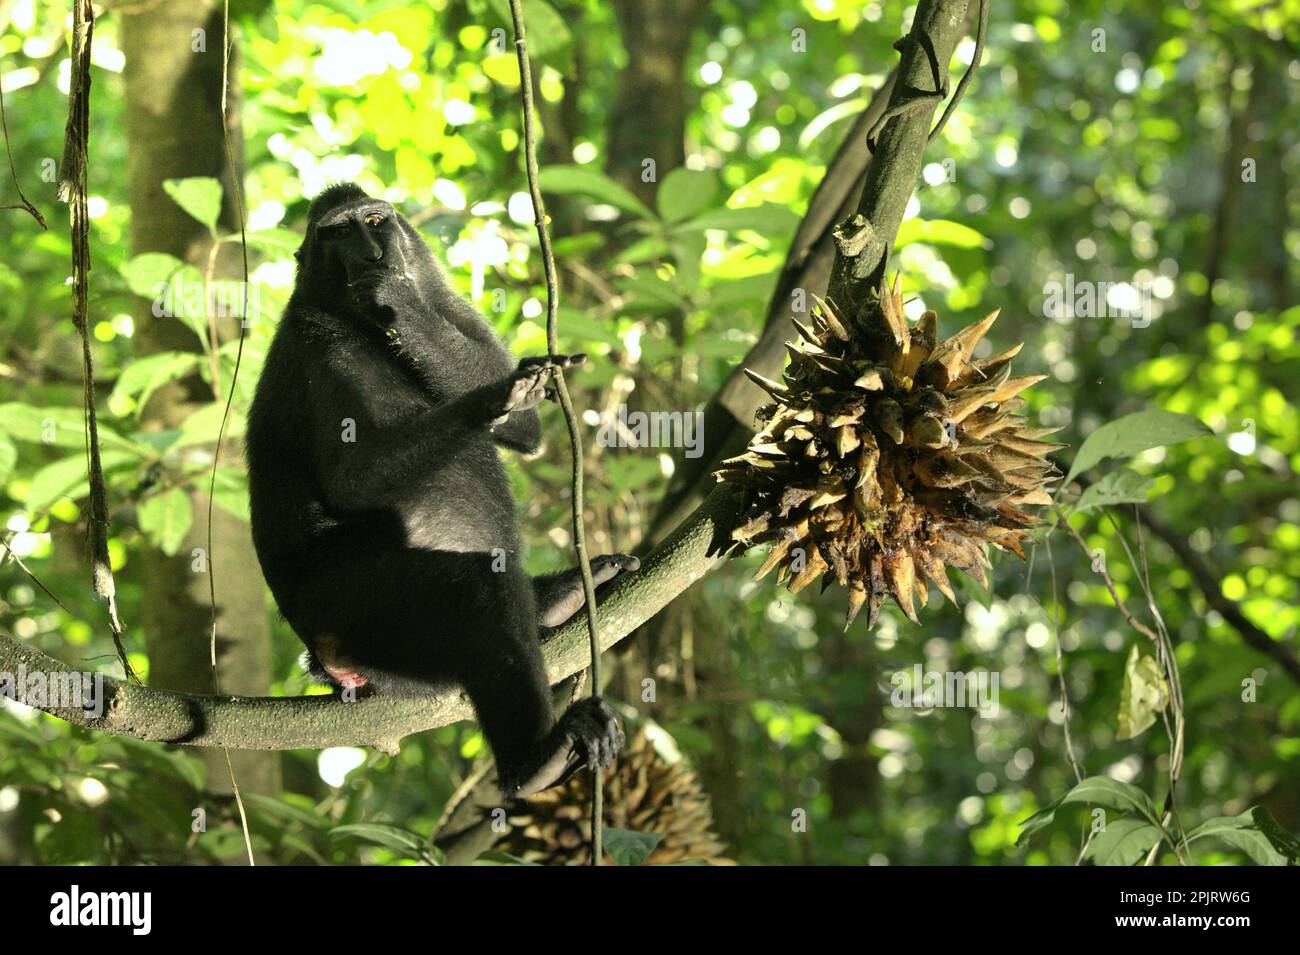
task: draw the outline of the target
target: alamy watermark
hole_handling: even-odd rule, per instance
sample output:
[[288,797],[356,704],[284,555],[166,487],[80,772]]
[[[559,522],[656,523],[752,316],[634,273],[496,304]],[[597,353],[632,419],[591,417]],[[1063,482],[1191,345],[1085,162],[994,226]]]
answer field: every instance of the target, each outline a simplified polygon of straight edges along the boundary
[[605,414],[596,437],[600,447],[666,447],[683,448],[685,458],[699,458],[703,452],[703,412],[660,412],[628,411],[626,404],[619,404],[616,414]]
[[890,677],[893,688],[890,699],[893,707],[925,709],[946,708],[966,708],[978,710],[981,716],[990,718],[998,716],[1000,673],[974,669],[970,672],[950,671],[925,671],[921,664],[916,664],[909,670],[898,670]]
[[88,717],[97,718],[104,716],[103,675],[97,672],[28,670],[25,664],[20,664],[16,672],[0,671],[0,697],[8,698],[35,708],[82,709]]
[[1066,273],[1063,281],[1048,281],[1043,286],[1043,315],[1049,318],[1108,318],[1129,319],[1132,328],[1145,328],[1152,323],[1152,285],[1146,282],[1095,282],[1076,279],[1073,273]]

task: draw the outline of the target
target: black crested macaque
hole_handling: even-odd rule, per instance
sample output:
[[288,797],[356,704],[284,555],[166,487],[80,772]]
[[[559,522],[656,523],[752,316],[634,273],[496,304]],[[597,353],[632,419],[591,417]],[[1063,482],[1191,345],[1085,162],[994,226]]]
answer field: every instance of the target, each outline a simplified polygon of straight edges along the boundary
[[[261,566],[283,615],[308,648],[307,667],[337,688],[421,696],[455,685],[467,690],[497,762],[499,782],[506,797],[523,797],[560,783],[583,765],[609,766],[624,741],[616,716],[603,700],[583,699],[556,720],[539,642],[540,631],[563,623],[585,603],[577,570],[531,580],[522,570],[515,507],[496,446],[533,453],[541,441],[540,404],[556,369],[582,365],[585,355],[513,359],[482,317],[454,291],[420,235],[391,205],[348,183],[330,187],[312,202],[298,260],[296,284],[270,348],[249,415],[247,438],[252,531]],[[637,559],[618,553],[592,561],[597,584],[638,567]]]

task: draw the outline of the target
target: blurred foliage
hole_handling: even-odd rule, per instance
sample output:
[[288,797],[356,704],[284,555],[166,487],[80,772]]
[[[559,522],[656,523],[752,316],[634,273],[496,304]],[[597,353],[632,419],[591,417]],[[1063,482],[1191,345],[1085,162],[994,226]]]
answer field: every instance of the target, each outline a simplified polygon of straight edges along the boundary
[[[976,83],[933,147],[895,251],[913,318],[929,303],[961,325],[1002,307],[991,349],[1026,340],[1017,367],[1053,376],[1032,392],[1031,412],[1073,444],[1126,414],[1155,407],[1203,421],[1207,437],[1126,449],[1086,473],[1112,501],[1142,500],[1203,559],[1250,621],[1296,656],[1300,567],[1297,259],[1300,255],[1300,55],[1297,4],[1210,0],[1155,4],[1015,0],[996,6]],[[670,609],[653,639],[620,656],[626,711],[652,714],[701,768],[729,854],[745,863],[1069,864],[1079,857],[1089,809],[1064,798],[1078,782],[1066,751],[1057,681],[1057,602],[1074,748],[1085,777],[1107,776],[1161,807],[1170,770],[1163,724],[1124,740],[1119,715],[1129,652],[1146,641],[1125,625],[1088,557],[1059,531],[1027,563],[999,560],[991,595],[963,586],[963,607],[930,605],[919,628],[887,612],[874,632],[840,633],[842,597],[791,596],[748,579],[762,555],[748,555],[704,580]],[[596,359],[575,384],[590,425],[619,406],[681,411],[702,405],[755,341],[791,237],[841,138],[898,57],[891,48],[911,8],[862,0],[716,1],[701,14],[686,57],[686,168],[664,170],[651,206],[629,188],[640,169],[606,153],[608,118],[618,74],[629,65],[611,6],[594,0],[529,0],[546,139],[572,151],[544,159],[564,283],[561,340]],[[517,72],[501,0],[338,3],[237,4],[254,301],[229,440],[239,440],[242,414],[294,273],[292,257],[310,196],[333,180],[352,179],[402,208],[448,260],[451,276],[520,354],[543,349],[543,292],[519,154]],[[87,668],[115,668],[102,610],[91,598],[81,546],[85,489],[78,344],[69,319],[68,240],[46,171],[61,149],[67,86],[66,3],[18,0],[0,37],[10,145],[19,181],[55,227],[42,233],[22,211],[5,210],[0,241],[0,500],[13,548],[69,609],[58,607],[9,561],[0,580],[0,633]],[[201,310],[177,309],[195,333],[195,351],[137,357],[133,348],[133,296],[193,288],[198,270],[165,256],[129,256],[120,18],[109,9],[96,25],[90,185],[94,263],[91,297],[105,466],[115,521],[110,549],[126,623],[140,620],[140,550],[174,547],[197,516],[179,489],[206,478],[222,405],[214,400],[173,431],[141,431],[138,411],[159,386],[188,374],[229,382],[233,344],[212,355]],[[1135,614],[1150,619],[1136,568],[1145,563],[1181,669],[1187,721],[1179,816],[1200,862],[1278,861],[1238,831],[1260,805],[1290,834],[1300,830],[1300,699],[1293,676],[1252,649],[1203,597],[1186,565],[1118,503],[1071,517]],[[202,795],[200,764],[184,751],[88,733],[7,703],[0,714],[0,862],[196,862],[238,858],[241,842],[231,805]],[[285,792],[248,800],[255,849],[281,863],[440,862],[425,840],[484,744],[465,723],[406,740],[397,758],[348,749],[284,754]],[[602,447],[590,440],[589,496],[597,553],[636,545],[672,470],[669,450]],[[543,456],[509,464],[535,571],[569,563],[567,445],[553,413]],[[893,707],[890,674],[920,663],[928,670],[1000,673],[999,712]],[[1149,324],[1048,310],[1048,284],[1065,278],[1148,290]],[[275,695],[306,692],[295,638],[276,617]],[[167,192],[199,221],[215,221],[213,181],[179,180]],[[246,517],[246,483],[238,469],[219,471],[217,505]],[[1125,816],[1087,850],[1092,860],[1133,862],[1112,844],[1144,821]],[[1056,821],[1022,840],[1025,819],[1045,810]]]

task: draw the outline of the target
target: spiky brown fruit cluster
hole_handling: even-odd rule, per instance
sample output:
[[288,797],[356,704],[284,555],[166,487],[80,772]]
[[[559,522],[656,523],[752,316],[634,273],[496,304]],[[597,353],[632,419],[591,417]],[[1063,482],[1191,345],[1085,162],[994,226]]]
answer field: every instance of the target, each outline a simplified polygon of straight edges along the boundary
[[758,412],[764,426],[743,455],[723,462],[715,477],[746,488],[747,511],[732,537],[745,545],[773,542],[757,578],[776,568],[795,593],[819,578],[846,586],[849,596],[846,630],[865,603],[869,628],[874,626],[885,596],[892,596],[908,618],[917,623],[915,604],[926,606],[929,582],[955,603],[946,568],[952,565],[986,587],[987,544],[1024,556],[1021,544],[1038,519],[1020,508],[1051,503],[1045,488],[1060,472],[1043,456],[1063,446],[1039,440],[1057,429],[1033,428],[1018,413],[1026,403],[1017,395],[1046,375],[1011,378],[1010,363],[1022,345],[974,362],[971,353],[998,316],[997,311],[942,342],[937,340],[937,314],[927,310],[912,328],[905,319],[896,276],[892,291],[882,287],[854,321],[847,321],[829,304],[817,299],[812,329],[795,320],[801,338],[788,345],[791,358],[781,385],[746,370],[776,401]]
[[[620,753],[617,765],[605,776],[604,819],[607,827],[662,834],[662,839],[645,864],[660,865],[691,860],[706,860],[713,864],[731,864],[723,855],[725,848],[714,831],[710,803],[695,774],[684,762],[667,760],[657,750],[643,727]],[[510,817],[511,829],[495,848],[532,862],[556,865],[588,865],[591,847],[590,813],[591,773],[580,772],[563,785],[533,796],[523,807],[524,813]]]

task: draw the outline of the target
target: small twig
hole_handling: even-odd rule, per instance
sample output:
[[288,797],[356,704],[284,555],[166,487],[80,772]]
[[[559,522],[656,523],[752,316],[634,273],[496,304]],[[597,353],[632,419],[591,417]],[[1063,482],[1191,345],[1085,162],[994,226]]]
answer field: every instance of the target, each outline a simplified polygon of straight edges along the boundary
[[59,606],[63,610],[70,615],[74,614],[39,578],[34,572],[30,570],[24,562],[13,549],[11,542],[17,532],[10,532],[0,543],[4,551],[3,555],[0,555],[0,566],[12,559],[28,578]]
[[1076,782],[1081,782],[1083,778],[1082,770],[1074,749],[1069,721],[1071,714],[1064,655],[1061,643],[1061,604],[1058,589],[1056,572],[1049,535],[1045,540],[1051,579],[1053,607],[1054,613],[1053,618],[1055,652],[1058,669],[1058,679],[1062,703],[1062,722],[1067,755],[1076,778]]
[[[559,288],[540,186],[536,153],[535,106],[530,62],[528,57],[524,19],[520,0],[510,0],[519,68],[527,175],[547,288],[547,332],[548,352],[553,355],[559,354],[558,331]],[[591,695],[598,698],[600,687],[600,647],[595,590],[586,543],[584,523],[583,452],[579,425],[562,369],[556,369],[555,376],[556,389],[566,422],[572,447],[572,520],[575,546],[582,578],[590,644]],[[593,763],[592,837],[592,865],[601,865],[603,861],[603,787],[601,770]]]
[[[1097,572],[1101,575],[1109,591],[1113,603],[1127,622],[1138,632],[1155,644],[1159,643],[1158,635],[1148,627],[1134,617],[1118,594],[1112,579],[1104,565]],[[1084,538],[1071,526],[1059,507],[1056,511],[1058,522],[1076,541],[1087,558],[1091,561],[1092,555]]]
[[981,63],[989,16],[988,8],[990,0],[980,0],[979,17],[975,41],[975,47],[970,65],[964,73],[938,122],[929,134],[927,145],[934,142],[959,104],[973,78],[975,72]]
[[8,162],[14,185],[20,200],[20,204],[9,204],[0,206],[0,209],[24,209],[31,214],[43,230],[48,229],[46,221],[42,214],[27,198],[23,192],[17,174],[12,152],[7,125],[7,119],[2,88],[0,88],[0,127],[3,131]]

